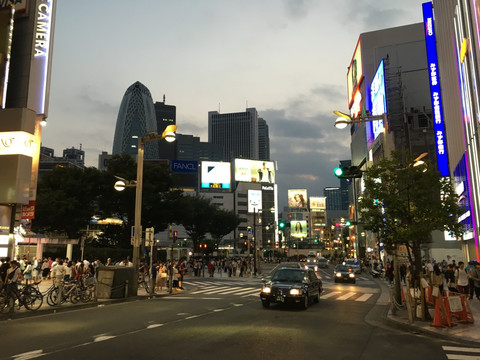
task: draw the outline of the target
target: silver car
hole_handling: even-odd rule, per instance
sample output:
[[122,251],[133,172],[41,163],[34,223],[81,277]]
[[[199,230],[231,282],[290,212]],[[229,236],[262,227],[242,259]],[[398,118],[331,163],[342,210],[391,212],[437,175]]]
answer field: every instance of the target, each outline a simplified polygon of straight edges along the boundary
[[352,268],[356,274],[360,274],[362,272],[362,268],[360,263],[358,260],[354,259],[348,259],[344,261],[343,264],[348,266]]

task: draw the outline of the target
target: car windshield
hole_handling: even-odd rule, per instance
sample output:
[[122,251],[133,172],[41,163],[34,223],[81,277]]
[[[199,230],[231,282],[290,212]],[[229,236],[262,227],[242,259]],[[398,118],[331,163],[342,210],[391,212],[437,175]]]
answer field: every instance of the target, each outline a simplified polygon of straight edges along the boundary
[[300,282],[304,280],[305,273],[302,271],[297,271],[285,269],[281,269],[283,270],[276,271],[271,280],[273,281],[284,282]]
[[355,260],[346,260],[345,263],[351,265],[357,265],[357,261]]
[[335,271],[346,271],[348,272],[351,267],[349,266],[342,265],[338,265],[335,269]]
[[327,259],[319,259],[318,262],[327,262]]

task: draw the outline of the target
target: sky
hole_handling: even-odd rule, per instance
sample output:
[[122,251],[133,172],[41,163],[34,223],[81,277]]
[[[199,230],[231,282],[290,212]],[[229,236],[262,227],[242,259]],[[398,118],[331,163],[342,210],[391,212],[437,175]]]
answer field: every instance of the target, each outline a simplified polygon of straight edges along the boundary
[[57,6],[52,63],[48,124],[43,131],[41,145],[55,149],[55,156],[61,156],[64,148],[83,147],[87,166],[97,166],[101,151],[112,152],[114,132],[120,103],[127,88],[136,81],[143,83],[151,92],[154,102],[162,101],[165,94],[167,104],[176,106],[177,133],[199,136],[201,141],[208,142],[208,112],[217,110],[221,113],[242,112],[248,107],[254,107],[269,126],[271,159],[278,164],[276,179],[278,183],[280,210],[287,204],[287,189],[307,189],[309,196],[323,196],[324,187],[339,186],[339,181],[332,173],[341,160],[350,159],[350,141],[349,130],[335,130],[333,110],[347,111],[346,75],[359,35],[366,32],[422,22],[421,4],[426,0],[250,0],[144,0],[139,2],[123,0],[58,0]]

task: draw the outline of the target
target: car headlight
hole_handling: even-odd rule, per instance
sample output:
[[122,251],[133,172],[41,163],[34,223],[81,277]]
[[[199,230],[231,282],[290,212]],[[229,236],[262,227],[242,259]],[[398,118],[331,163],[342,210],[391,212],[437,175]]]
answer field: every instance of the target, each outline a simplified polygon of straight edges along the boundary
[[337,277],[341,277],[343,275],[339,272],[338,272],[334,275]]
[[355,278],[355,274],[354,273],[350,273],[349,276],[351,278]]
[[290,295],[299,295],[301,294],[301,290],[299,289],[291,289],[290,291]]
[[314,271],[318,271],[318,267],[316,265],[314,268]]
[[303,267],[308,270],[308,266],[306,265]]
[[262,292],[267,294],[271,293],[271,288],[269,287],[264,287],[262,290]]

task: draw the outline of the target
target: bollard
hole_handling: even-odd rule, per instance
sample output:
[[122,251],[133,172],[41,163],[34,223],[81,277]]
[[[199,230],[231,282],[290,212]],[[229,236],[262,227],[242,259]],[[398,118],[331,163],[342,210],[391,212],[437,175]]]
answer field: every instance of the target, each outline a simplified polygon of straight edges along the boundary
[[125,283],[125,298],[129,297],[128,296],[128,280],[126,280]]
[[61,281],[59,281],[58,287],[57,300],[57,304],[55,305],[59,306],[61,305],[63,294],[63,282]]

